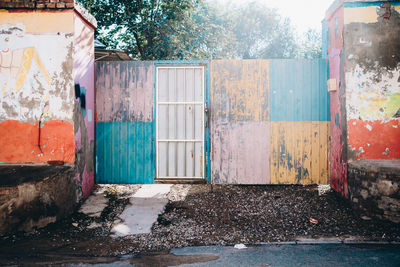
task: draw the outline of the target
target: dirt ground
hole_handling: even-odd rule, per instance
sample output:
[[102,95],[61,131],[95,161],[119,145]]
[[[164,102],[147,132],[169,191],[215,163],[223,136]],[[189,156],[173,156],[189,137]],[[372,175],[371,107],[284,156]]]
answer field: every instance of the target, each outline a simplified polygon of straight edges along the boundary
[[400,228],[398,224],[366,217],[358,212],[351,209],[349,203],[330,191],[320,196],[316,186],[266,186],[174,185],[168,196],[169,200],[164,213],[159,216],[157,221],[153,226],[152,233],[118,238],[110,238],[110,231],[114,220],[127,204],[132,193],[117,186],[102,187],[109,201],[109,205],[103,211],[99,218],[93,218],[78,212],[64,220],[29,233],[20,233],[10,236],[0,237],[0,265],[32,263],[41,264],[62,264],[74,262],[110,262],[123,255],[139,253],[162,253],[171,249],[185,246],[251,244],[278,241],[292,241],[298,238],[325,238],[334,237],[347,238],[351,237],[372,241],[400,241]]

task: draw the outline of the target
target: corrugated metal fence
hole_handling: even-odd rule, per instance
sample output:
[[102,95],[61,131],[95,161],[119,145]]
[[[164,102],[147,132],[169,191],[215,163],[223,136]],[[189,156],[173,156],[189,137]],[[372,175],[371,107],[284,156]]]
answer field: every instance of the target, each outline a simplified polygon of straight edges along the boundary
[[[326,84],[328,70],[325,60],[218,60],[207,62],[211,83],[205,87],[211,95],[210,110],[210,125],[211,135],[206,137],[211,143],[211,161],[206,161],[206,169],[212,168],[210,182],[228,184],[299,184],[328,183],[329,102]],[[155,62],[97,62],[97,101],[96,156],[96,175],[98,183],[153,183],[156,175],[155,120],[154,115],[155,69],[159,63]],[[192,62],[179,61],[179,65],[197,65]]]

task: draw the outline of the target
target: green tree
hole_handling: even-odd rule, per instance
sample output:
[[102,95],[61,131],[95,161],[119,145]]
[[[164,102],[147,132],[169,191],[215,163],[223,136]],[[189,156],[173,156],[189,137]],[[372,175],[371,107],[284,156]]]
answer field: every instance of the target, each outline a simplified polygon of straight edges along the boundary
[[272,9],[262,2],[254,1],[247,5],[233,8],[232,17],[234,25],[233,27],[233,31],[237,41],[236,44],[236,49],[237,57],[246,59],[251,58],[285,58],[294,57],[296,49],[296,44],[292,28],[289,19],[282,19],[276,9]]
[[110,48],[118,48],[124,50],[133,55],[133,57],[144,60],[161,59],[184,58],[182,52],[187,45],[188,31],[184,30],[188,23],[181,23],[189,20],[193,10],[199,3],[195,0],[139,0],[135,1],[117,0],[80,0],[81,4],[97,19],[99,28],[97,32],[97,38]]
[[322,54],[322,33],[313,29],[309,29],[308,31],[303,34],[303,37],[300,42],[298,52],[298,57],[308,59],[321,58]]

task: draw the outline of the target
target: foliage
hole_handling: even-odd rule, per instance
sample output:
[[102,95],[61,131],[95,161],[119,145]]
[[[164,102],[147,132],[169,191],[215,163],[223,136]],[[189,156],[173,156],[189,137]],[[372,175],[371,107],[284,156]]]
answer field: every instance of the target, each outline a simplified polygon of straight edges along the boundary
[[98,20],[97,38],[109,48],[124,50],[130,54],[136,59],[144,60],[167,59],[210,59],[233,58],[291,58],[295,57],[310,58],[320,56],[320,40],[315,31],[309,31],[301,43],[297,43],[295,34],[289,19],[282,19],[276,9],[271,9],[260,1],[256,1],[247,5],[236,6],[230,5],[221,6],[201,0],[139,0],[135,1],[115,0],[80,0],[81,4],[89,10]]
[[322,41],[321,32],[319,32],[313,29],[310,29],[306,32],[305,32],[302,40],[299,46],[298,53],[298,57],[307,59],[320,58],[322,55]]
[[236,45],[236,52],[238,57],[246,59],[253,58],[285,58],[294,57],[296,48],[293,31],[289,19],[282,20],[276,9],[267,8],[269,7],[261,2],[253,2],[245,6],[235,7],[232,13],[234,21],[233,31],[237,40]]

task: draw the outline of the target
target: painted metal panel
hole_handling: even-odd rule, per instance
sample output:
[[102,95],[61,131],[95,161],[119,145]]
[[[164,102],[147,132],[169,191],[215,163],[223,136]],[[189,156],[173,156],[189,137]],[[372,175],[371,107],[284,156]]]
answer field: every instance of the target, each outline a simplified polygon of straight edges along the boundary
[[153,113],[154,97],[153,93],[154,83],[154,62],[122,61],[124,62],[97,62],[96,85],[97,94],[96,103],[97,121],[104,122],[149,122],[153,121]]
[[153,129],[154,85],[154,62],[136,62],[130,61],[128,62],[96,62],[96,110],[97,114],[96,137],[96,178],[98,183],[154,183],[154,154],[152,137]]
[[150,122],[98,122],[96,128],[96,176],[98,183],[134,184],[141,183],[154,183],[153,170],[154,167],[152,159],[153,157],[151,136],[153,124]]
[[270,154],[270,144],[269,140],[270,128],[270,122],[223,122],[214,124],[211,130],[212,140],[212,183],[219,184],[270,184],[270,164],[269,160]]
[[270,83],[271,105],[271,121],[329,121],[330,110],[329,109],[329,95],[327,89],[327,84],[328,70],[326,60],[322,59],[318,60],[304,60],[295,59],[291,60],[270,60]]
[[271,122],[271,184],[324,184],[328,183],[328,162],[329,122],[320,122]]
[[269,164],[269,60],[218,60],[211,62],[210,74],[211,78],[211,149],[211,169],[212,183],[223,184],[268,184],[270,175]]
[[204,75],[204,68],[201,66],[170,66],[166,67],[157,67],[157,91],[156,95],[157,115],[156,125],[157,129],[157,178],[204,178],[204,100],[205,96]]
[[218,121],[269,121],[269,60],[218,60],[216,61],[211,61],[211,81],[212,87],[211,100],[213,120]]

